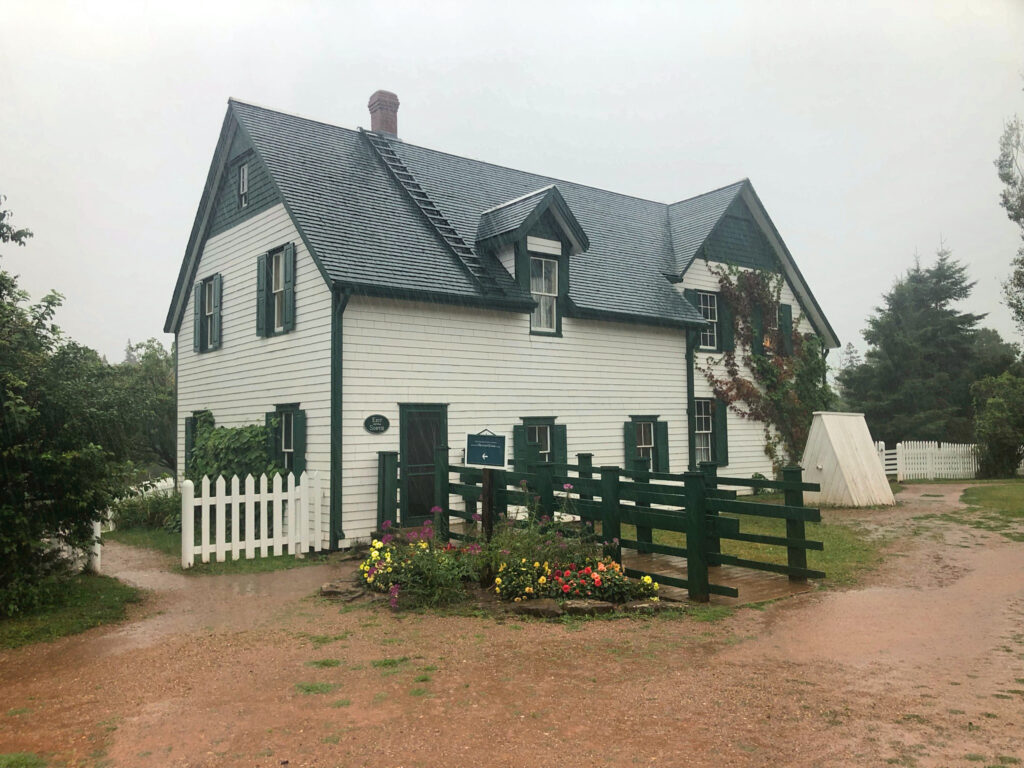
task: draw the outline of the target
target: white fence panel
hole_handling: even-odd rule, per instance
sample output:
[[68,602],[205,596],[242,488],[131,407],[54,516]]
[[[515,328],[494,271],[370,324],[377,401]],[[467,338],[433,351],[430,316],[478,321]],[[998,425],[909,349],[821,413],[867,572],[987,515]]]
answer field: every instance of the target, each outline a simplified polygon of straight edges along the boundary
[[977,476],[978,466],[975,444],[938,443],[933,441],[906,441],[897,444],[895,449],[885,449],[883,442],[876,443],[879,459],[887,475],[897,475],[897,481],[909,480],[972,479]]
[[[324,515],[329,515],[329,506],[323,503],[321,482],[316,474],[304,473],[301,477],[275,475],[270,483],[266,475],[260,477],[257,491],[256,480],[250,475],[245,478],[243,496],[239,477],[232,477],[229,484],[225,477],[218,477],[211,488],[211,480],[205,476],[200,484],[200,495],[196,497],[194,484],[187,480],[182,483],[182,568],[189,568],[195,563],[196,555],[207,564],[212,553],[218,562],[224,562],[230,552],[232,559],[263,557],[287,553],[299,558],[310,550],[319,551],[323,548],[322,531],[325,525]],[[196,541],[196,511],[199,517],[199,541]]]

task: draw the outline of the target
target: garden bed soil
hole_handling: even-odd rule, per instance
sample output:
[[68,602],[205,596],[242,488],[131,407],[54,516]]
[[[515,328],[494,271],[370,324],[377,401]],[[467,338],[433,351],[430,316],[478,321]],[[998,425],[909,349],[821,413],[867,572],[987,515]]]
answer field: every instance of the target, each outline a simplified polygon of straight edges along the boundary
[[321,583],[349,575],[354,563],[242,576],[188,577],[164,571],[165,559],[121,545],[104,552],[104,569],[152,591],[149,599],[126,624],[0,654],[0,753],[30,751],[70,765],[149,766],[513,766],[572,763],[599,766],[876,766],[1010,765],[1024,757],[1024,544],[925,514],[956,509],[961,486],[942,485],[909,487],[895,510],[829,511],[893,537],[892,556],[857,589],[809,593],[707,622],[714,614],[554,622],[493,615],[393,613],[380,603],[342,605],[313,596]]

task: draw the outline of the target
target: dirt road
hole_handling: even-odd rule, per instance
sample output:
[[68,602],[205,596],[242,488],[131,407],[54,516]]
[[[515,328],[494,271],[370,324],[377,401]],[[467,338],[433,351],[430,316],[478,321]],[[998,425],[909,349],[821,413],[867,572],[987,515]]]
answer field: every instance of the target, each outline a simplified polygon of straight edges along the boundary
[[321,567],[249,576],[187,577],[166,572],[160,557],[112,544],[104,554],[105,571],[153,590],[152,598],[129,623],[53,643],[0,653],[0,752],[33,751],[73,765],[148,766],[494,766],[585,765],[612,766],[980,766],[1017,764],[1024,754],[1024,545],[943,519],[919,517],[955,510],[963,485],[911,486],[895,511],[832,512],[895,538],[890,558],[857,589],[809,593],[711,623],[659,619],[553,624],[480,616],[393,615],[377,607],[342,608],[310,596],[338,567]]

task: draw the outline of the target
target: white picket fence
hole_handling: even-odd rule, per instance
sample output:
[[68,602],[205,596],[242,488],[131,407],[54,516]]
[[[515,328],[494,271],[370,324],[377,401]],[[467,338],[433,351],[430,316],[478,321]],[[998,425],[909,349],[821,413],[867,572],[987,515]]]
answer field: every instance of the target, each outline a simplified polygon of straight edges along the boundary
[[895,449],[886,449],[883,442],[875,443],[879,458],[887,475],[896,474],[897,481],[910,480],[963,479],[972,479],[976,477],[978,469],[978,463],[975,444],[941,443],[930,441],[905,441],[897,444]]
[[[290,473],[284,478],[277,473],[270,481],[264,473],[257,482],[251,474],[245,478],[244,487],[236,475],[228,481],[221,475],[213,484],[207,476],[200,482],[200,495],[196,497],[194,483],[186,479],[182,484],[182,568],[192,567],[198,554],[203,563],[209,563],[212,554],[218,562],[224,562],[229,552],[234,560],[283,555],[286,549],[290,555],[301,557],[310,550],[323,550],[329,505],[323,499],[321,483],[317,473],[304,472],[298,480]],[[199,537],[196,541],[196,510],[199,511]]]

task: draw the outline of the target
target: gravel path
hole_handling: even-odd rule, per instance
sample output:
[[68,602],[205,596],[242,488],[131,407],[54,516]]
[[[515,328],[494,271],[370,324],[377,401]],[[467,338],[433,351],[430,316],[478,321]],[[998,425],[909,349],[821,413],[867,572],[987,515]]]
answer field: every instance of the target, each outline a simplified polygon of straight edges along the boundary
[[166,572],[164,558],[126,547],[109,546],[103,557],[106,571],[152,590],[152,598],[125,624],[46,644],[0,653],[0,752],[34,751],[74,765],[149,766],[522,766],[568,764],[607,766],[968,766],[1011,765],[1024,756],[1024,544],[924,515],[955,511],[963,485],[910,486],[895,510],[833,511],[894,538],[891,557],[856,590],[809,593],[710,623],[662,619],[558,624],[479,616],[393,615],[377,606],[342,607],[312,597],[319,583],[351,571],[351,563],[248,576],[187,577]]

